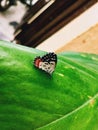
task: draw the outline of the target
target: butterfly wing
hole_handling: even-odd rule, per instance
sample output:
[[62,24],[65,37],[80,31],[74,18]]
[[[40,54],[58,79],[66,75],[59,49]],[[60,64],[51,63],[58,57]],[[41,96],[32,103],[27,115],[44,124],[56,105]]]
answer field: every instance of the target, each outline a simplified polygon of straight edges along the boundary
[[49,53],[45,55],[44,56],[35,58],[34,63],[34,64],[37,68],[41,69],[50,74],[52,74],[56,66],[57,62],[57,55],[54,53]]

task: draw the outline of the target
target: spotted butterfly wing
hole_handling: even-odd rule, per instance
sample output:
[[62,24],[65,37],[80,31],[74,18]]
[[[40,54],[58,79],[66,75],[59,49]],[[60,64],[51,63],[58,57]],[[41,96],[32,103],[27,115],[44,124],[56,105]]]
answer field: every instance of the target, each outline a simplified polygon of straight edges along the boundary
[[41,57],[40,56],[35,58],[34,63],[35,66],[40,69],[45,71],[46,72],[50,74],[52,74],[56,66],[57,62],[57,55],[54,53],[49,53]]

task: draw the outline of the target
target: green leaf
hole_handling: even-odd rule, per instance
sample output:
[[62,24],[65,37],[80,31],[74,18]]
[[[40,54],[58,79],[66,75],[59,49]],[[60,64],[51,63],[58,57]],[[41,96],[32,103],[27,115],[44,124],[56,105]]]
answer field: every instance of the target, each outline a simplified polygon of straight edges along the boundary
[[34,67],[33,63],[35,56],[40,56],[47,53],[42,51],[31,48],[2,41],[0,41],[0,129],[3,130],[35,130],[33,129],[40,130],[98,130],[98,55],[82,53],[71,52],[67,52],[58,54],[58,62],[56,68],[54,72],[51,76],[43,71],[40,70]]

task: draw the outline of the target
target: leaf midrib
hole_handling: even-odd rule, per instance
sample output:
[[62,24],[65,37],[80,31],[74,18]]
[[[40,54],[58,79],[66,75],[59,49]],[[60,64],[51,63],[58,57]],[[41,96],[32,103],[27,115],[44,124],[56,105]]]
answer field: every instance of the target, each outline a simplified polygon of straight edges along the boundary
[[68,113],[62,117],[51,122],[40,127],[35,129],[36,130],[40,130],[38,129],[43,128],[47,126],[55,123],[65,118],[66,118],[75,113],[86,106],[87,105],[93,100],[97,98],[98,97],[98,93],[96,93],[95,96],[94,96],[80,106],[76,108],[76,109]]

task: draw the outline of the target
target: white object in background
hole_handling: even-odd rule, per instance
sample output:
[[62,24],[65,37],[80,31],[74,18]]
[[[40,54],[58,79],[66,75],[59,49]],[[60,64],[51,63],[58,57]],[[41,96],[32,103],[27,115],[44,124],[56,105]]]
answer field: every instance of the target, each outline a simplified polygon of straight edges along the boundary
[[91,27],[98,23],[98,13],[97,15],[98,9],[98,3],[94,5],[79,16],[73,20],[68,24],[62,28],[57,32],[43,42],[38,46],[35,48],[49,52],[54,52],[61,47],[65,45],[72,40],[81,34],[86,31]]

